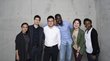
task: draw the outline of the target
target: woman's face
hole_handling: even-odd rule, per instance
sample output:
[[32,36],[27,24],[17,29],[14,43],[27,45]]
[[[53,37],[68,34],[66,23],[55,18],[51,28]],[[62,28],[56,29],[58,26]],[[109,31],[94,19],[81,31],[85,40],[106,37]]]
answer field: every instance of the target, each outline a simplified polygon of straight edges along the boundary
[[22,32],[25,33],[28,31],[28,25],[24,24],[21,28]]
[[80,25],[79,21],[75,21],[73,25],[74,27],[74,29],[78,29],[80,26]]

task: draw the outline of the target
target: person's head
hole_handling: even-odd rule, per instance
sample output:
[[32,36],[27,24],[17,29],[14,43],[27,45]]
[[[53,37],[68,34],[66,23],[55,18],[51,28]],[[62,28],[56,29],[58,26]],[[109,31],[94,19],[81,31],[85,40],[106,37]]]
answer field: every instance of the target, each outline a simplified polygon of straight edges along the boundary
[[28,25],[29,27],[28,23],[25,22],[21,24],[21,29],[22,33],[24,33],[28,32]]
[[55,17],[55,19],[57,23],[58,24],[62,26],[63,25],[63,21],[61,15],[60,14],[56,14]]
[[52,16],[48,16],[47,18],[47,22],[49,27],[53,27],[54,25],[54,17]]
[[34,18],[34,25],[39,25],[40,21],[41,21],[41,17],[39,15],[35,15]]
[[73,22],[73,27],[74,29],[78,29],[81,25],[81,20],[77,18],[77,20],[76,18]]
[[92,20],[88,19],[90,18],[85,18],[83,23],[84,23],[85,26],[88,31],[92,26]]

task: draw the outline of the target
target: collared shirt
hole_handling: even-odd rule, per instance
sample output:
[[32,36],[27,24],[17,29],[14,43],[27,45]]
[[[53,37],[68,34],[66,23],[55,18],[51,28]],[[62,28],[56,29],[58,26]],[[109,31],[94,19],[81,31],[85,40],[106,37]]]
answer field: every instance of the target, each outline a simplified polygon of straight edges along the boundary
[[91,32],[93,28],[89,29],[91,30],[85,32],[85,36],[86,44],[86,52],[88,53],[92,53],[93,51],[91,39]]
[[63,21],[63,26],[59,26],[58,24],[58,28],[60,29],[61,35],[61,44],[67,45],[65,44],[69,43],[67,44],[72,44],[72,37],[71,32],[72,26],[69,22],[65,21]]
[[44,28],[45,40],[45,44],[44,42],[45,46],[50,47],[54,46],[58,44],[58,48],[60,45],[60,40],[61,42],[60,37],[60,30],[55,26],[54,25],[51,29],[49,26],[45,26]]
[[38,25],[34,25],[35,28],[38,28]]
[[39,33],[40,27],[35,28],[34,26],[33,29],[33,36],[32,45],[38,47],[39,45],[39,36],[40,34]]

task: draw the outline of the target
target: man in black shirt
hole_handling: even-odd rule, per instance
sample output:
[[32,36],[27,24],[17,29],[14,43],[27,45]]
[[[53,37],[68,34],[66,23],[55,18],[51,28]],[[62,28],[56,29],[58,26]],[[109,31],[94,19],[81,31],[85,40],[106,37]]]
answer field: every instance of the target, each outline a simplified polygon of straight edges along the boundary
[[45,36],[44,38],[44,34],[43,30],[42,26],[41,28],[39,24],[41,20],[41,17],[38,15],[37,14],[34,18],[34,24],[30,26],[29,25],[29,30],[30,34],[29,32],[31,41],[30,44],[31,45],[30,49],[31,47],[30,51],[31,57],[31,61],[41,61],[42,57],[43,45]]

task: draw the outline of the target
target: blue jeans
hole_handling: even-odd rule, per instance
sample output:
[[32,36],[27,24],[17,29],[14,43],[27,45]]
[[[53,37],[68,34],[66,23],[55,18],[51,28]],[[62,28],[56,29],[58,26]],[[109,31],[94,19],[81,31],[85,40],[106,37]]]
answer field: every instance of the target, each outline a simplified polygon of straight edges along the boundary
[[71,61],[72,55],[72,49],[71,44],[68,44],[64,45],[66,44],[61,44],[60,49],[60,54],[59,61]]

